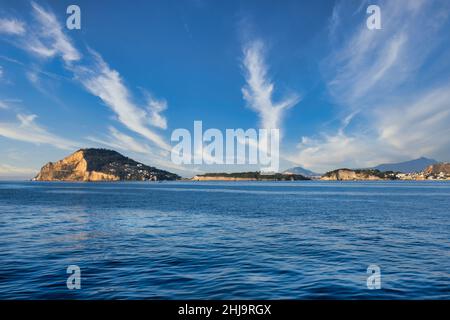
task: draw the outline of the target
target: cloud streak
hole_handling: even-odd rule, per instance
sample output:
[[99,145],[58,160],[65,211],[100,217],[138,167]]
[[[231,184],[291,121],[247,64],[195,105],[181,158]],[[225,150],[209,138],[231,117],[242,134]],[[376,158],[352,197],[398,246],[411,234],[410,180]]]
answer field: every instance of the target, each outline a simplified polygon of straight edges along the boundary
[[292,95],[282,99],[278,102],[273,102],[274,85],[268,75],[268,69],[264,59],[264,46],[262,42],[258,40],[246,44],[243,51],[244,55],[243,64],[245,71],[246,86],[242,89],[243,96],[247,103],[248,107],[258,113],[260,120],[260,124],[261,128],[270,129],[281,129],[282,121],[284,115],[287,110],[297,104],[300,100],[299,95]]
[[36,32],[26,40],[26,48],[30,51],[44,57],[52,57],[57,55],[61,56],[66,63],[70,63],[81,59],[81,55],[77,49],[74,46],[69,38],[64,33],[55,15],[50,11],[46,11],[45,9],[34,2],[31,2],[35,19],[37,20],[39,26]]
[[[82,62],[75,64],[72,63],[81,59],[81,55],[78,51],[72,44],[70,40],[63,32],[54,14],[33,3],[32,5],[35,12],[35,16],[40,25],[42,30],[46,30],[43,34],[44,39],[49,46],[45,46],[45,50],[41,53],[45,55],[47,49],[52,55],[57,54],[61,55],[66,63],[66,68],[73,72],[74,76],[83,86],[88,92],[100,98],[117,116],[117,120],[131,130],[148,139],[164,150],[169,150],[170,146],[165,142],[163,138],[148,127],[147,124],[153,124],[160,127],[166,127],[166,120],[159,113],[167,108],[167,104],[154,100],[150,100],[150,112],[145,111],[145,109],[140,107],[134,102],[130,91],[126,86],[119,72],[109,67],[109,66],[97,52],[89,49],[90,57],[93,62],[89,64]],[[42,42],[40,42],[38,48]]]
[[60,149],[71,150],[79,148],[79,144],[75,142],[58,136],[50,132],[46,129],[36,123],[37,114],[17,114],[17,121],[14,123],[5,123],[7,122],[0,123],[0,136],[3,136],[7,138],[35,144],[48,144]]
[[[427,1],[381,1],[382,30],[368,30],[363,23],[353,28],[354,32],[348,32],[349,26],[345,19],[346,15],[338,10],[333,13],[332,28],[337,28],[336,21],[346,30],[347,38],[340,42],[331,39],[332,44],[339,43],[324,61],[323,70],[329,92],[333,102],[339,106],[338,113],[342,124],[337,128],[326,128],[317,135],[302,138],[298,146],[297,154],[290,158],[297,163],[321,172],[339,167],[366,167],[382,162],[399,161],[421,156],[429,156],[444,160],[450,159],[450,144],[448,124],[450,120],[450,82],[448,78],[449,66],[435,57],[440,55],[449,57],[450,51],[441,52],[441,48],[447,48],[450,43],[446,35],[449,24],[450,6],[446,1],[438,0],[432,3]],[[347,9],[341,1],[337,6]]]
[[[167,107],[166,100],[157,100],[148,96],[147,105],[141,106],[135,102],[131,92],[126,85],[119,72],[110,67],[103,59],[99,53],[89,49],[87,55],[83,56],[73,43],[72,39],[65,34],[62,27],[54,13],[31,1],[32,11],[35,22],[35,27],[27,33],[17,33],[17,45],[38,58],[48,58],[61,57],[64,62],[64,67],[73,74],[74,78],[81,84],[86,91],[97,97],[115,113],[119,122],[132,131],[144,137],[152,142],[159,148],[169,151],[170,147],[159,134],[148,127],[152,126],[163,129],[167,128],[167,119],[161,114]],[[39,89],[37,74],[35,71],[28,71],[27,78]]]
[[0,34],[15,35],[21,35],[25,33],[25,24],[21,21],[14,19],[0,18]]
[[167,109],[167,102],[164,100],[160,100],[156,99],[151,95],[146,93],[147,99],[148,110],[149,116],[149,123],[153,126],[162,129],[167,129],[167,119],[161,113]]
[[32,168],[26,168],[14,166],[6,164],[1,164],[0,162],[0,177],[3,178],[13,178],[27,176],[31,176],[36,174],[37,170]]
[[131,130],[139,134],[153,142],[159,147],[165,150],[170,150],[170,146],[164,141],[162,137],[157,134],[152,130],[148,128],[149,116],[146,111],[135,104],[132,100],[131,94],[125,85],[119,73],[115,70],[110,68],[98,53],[91,51],[94,61],[92,65],[88,67],[83,66],[73,68],[76,78],[84,87],[87,91],[101,99],[117,116],[117,120]]
[[109,138],[105,139],[101,139],[93,137],[87,137],[88,140],[113,148],[130,151],[138,153],[142,153],[144,154],[151,153],[151,148],[147,145],[143,143],[138,142],[134,138],[123,133],[119,131],[113,127],[109,127]]

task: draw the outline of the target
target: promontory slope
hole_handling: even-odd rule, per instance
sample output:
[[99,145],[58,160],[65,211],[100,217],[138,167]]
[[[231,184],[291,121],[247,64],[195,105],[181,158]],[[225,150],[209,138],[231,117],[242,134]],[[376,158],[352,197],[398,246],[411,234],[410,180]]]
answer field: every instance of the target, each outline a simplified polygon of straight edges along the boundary
[[124,156],[116,151],[104,149],[86,148],[88,149],[81,149],[63,159],[56,162],[50,162],[43,166],[38,174],[33,180],[38,181],[134,181],[138,181],[175,180],[180,178],[178,175],[143,164]]

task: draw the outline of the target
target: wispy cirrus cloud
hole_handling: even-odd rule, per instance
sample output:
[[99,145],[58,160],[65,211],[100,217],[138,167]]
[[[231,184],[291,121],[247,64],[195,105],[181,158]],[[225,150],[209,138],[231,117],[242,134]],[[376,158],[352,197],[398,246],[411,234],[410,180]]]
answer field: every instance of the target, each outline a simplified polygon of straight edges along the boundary
[[67,64],[81,59],[81,54],[75,47],[70,39],[64,32],[55,15],[51,11],[43,9],[43,7],[32,1],[31,3],[33,19],[32,27],[27,27],[26,23],[20,20],[13,18],[0,18],[0,33],[17,37],[15,43],[19,47],[24,49],[36,56],[42,58],[50,58],[60,56]]
[[147,153],[151,153],[151,148],[147,145],[145,143],[139,142],[134,138],[119,131],[111,126],[108,128],[109,132],[109,137],[105,138],[87,137],[88,140],[110,147],[133,152],[146,154]]
[[33,114],[23,114],[19,113],[16,117],[18,121],[14,122],[0,122],[0,135],[7,138],[31,143],[38,144],[48,144],[60,149],[68,150],[72,150],[80,147],[78,143],[61,137],[48,131],[47,129],[39,125],[36,121],[37,115]]
[[139,106],[133,101],[132,96],[129,90],[125,85],[119,73],[115,70],[110,68],[99,54],[91,50],[94,62],[90,67],[82,66],[78,66],[72,69],[76,78],[84,87],[90,93],[98,97],[109,107],[115,112],[118,120],[129,129],[139,134],[153,142],[159,147],[165,150],[170,150],[170,146],[165,142],[163,138],[148,127],[150,120],[148,112]]
[[247,103],[248,107],[258,113],[260,120],[260,127],[267,129],[281,129],[282,121],[284,115],[287,110],[297,104],[300,100],[299,96],[295,94],[284,98],[277,102],[273,102],[274,85],[268,74],[268,68],[264,59],[264,45],[262,41],[258,40],[247,43],[244,47],[243,51],[244,53],[243,66],[245,70],[246,85],[242,90],[243,96]]
[[[361,23],[356,26],[350,27],[342,21],[341,28],[347,30],[353,28],[355,32],[345,32],[349,36],[342,42],[335,43],[333,49],[324,63],[324,74],[330,94],[341,104],[347,107],[363,107],[382,91],[386,93],[396,91],[401,84],[412,74],[423,61],[430,48],[418,48],[414,46],[419,42],[414,36],[418,34],[424,36],[417,19],[424,19],[425,2],[421,0],[413,1],[400,1],[393,2],[380,2],[382,21],[382,30],[369,30],[365,24],[366,15],[364,10],[358,14],[362,17]],[[339,2],[336,5],[337,10],[332,13],[338,17],[330,21],[343,20],[350,9],[349,3]]]
[[18,99],[4,98],[6,99],[0,99],[0,109],[6,110],[11,109],[12,105],[13,107],[14,105],[22,102],[22,100]]
[[149,119],[149,123],[153,126],[162,129],[167,129],[167,119],[161,113],[167,109],[167,101],[165,100],[159,100],[155,98],[151,95],[147,93],[146,92],[147,103],[148,107],[147,107],[149,115],[148,114]]
[[442,159],[449,159],[450,137],[450,81],[441,86],[423,91],[418,94],[411,94],[411,97],[406,99],[402,103],[386,106],[376,111],[376,121],[375,126],[379,139],[386,142],[390,146],[402,153],[410,154],[415,157],[428,154],[435,155]]
[[[432,2],[420,0],[416,1],[381,1],[382,30],[370,30],[366,28],[364,10],[361,14],[361,24],[350,27],[345,19],[349,3],[339,2],[339,7],[331,21],[339,20],[339,25],[346,30],[347,38],[343,41],[330,41],[336,46],[324,62],[323,69],[327,86],[333,102],[338,105],[342,125],[338,128],[325,129],[317,135],[302,138],[298,146],[298,153],[290,158],[297,163],[316,170],[324,171],[338,167],[367,167],[381,162],[398,161],[425,155],[445,160],[450,158],[450,142],[448,124],[450,120],[450,101],[448,93],[450,82],[448,78],[449,67],[444,58],[450,56],[450,52],[441,51],[450,41],[446,35],[449,24],[450,6],[448,2],[439,0]],[[353,27],[354,32],[347,32]]]
[[[63,27],[53,12],[31,1],[33,19],[35,20],[33,30],[29,30],[25,33],[17,35],[17,45],[38,58],[50,58],[59,57],[63,59],[65,68],[73,74],[74,79],[78,81],[86,91],[97,97],[116,114],[117,120],[130,130],[146,138],[163,150],[170,150],[170,146],[164,141],[163,137],[149,127],[152,126],[164,129],[167,128],[167,119],[161,114],[167,107],[167,102],[163,100],[157,100],[148,95],[147,105],[136,103],[131,90],[127,87],[120,73],[109,66],[99,53],[89,49],[87,54],[83,56],[72,40],[64,31]],[[27,76],[31,83],[41,90],[38,73],[46,72],[39,69],[34,68],[27,71]]]
[[21,21],[16,19],[0,18],[0,34],[19,35],[20,35],[24,34],[26,30],[25,28],[25,24]]
[[8,104],[3,101],[0,100],[0,109],[9,109],[9,108]]
[[39,82],[39,77],[37,72],[33,70],[34,71],[29,71],[26,73],[26,77],[31,83],[37,87],[38,87],[40,80]]
[[1,164],[0,162],[0,178],[10,178],[27,177],[31,177],[31,176],[36,174],[38,170],[34,168],[19,167],[7,164]]
[[43,57],[53,57],[58,55],[61,56],[66,63],[81,60],[81,54],[75,47],[69,37],[63,32],[62,27],[54,14],[50,11],[46,10],[35,2],[31,2],[34,16],[37,22],[37,29],[28,37],[24,43],[26,49],[34,53]]
[[71,62],[81,59],[81,55],[78,50],[74,48],[70,40],[62,31],[62,29],[54,14],[33,3],[33,7],[37,21],[39,21],[41,28],[48,31],[44,34],[46,39],[50,45],[46,47],[61,55],[67,64],[66,68],[73,72],[74,76],[83,86],[87,91],[101,99],[117,116],[117,120],[131,130],[139,134],[148,139],[164,150],[170,150],[170,147],[160,135],[151,130],[148,126],[152,124],[159,127],[166,127],[166,120],[160,114],[167,106],[166,102],[149,99],[149,111],[138,105],[133,100],[132,93],[125,84],[119,72],[111,68],[103,59],[101,55],[93,50],[89,49],[89,54],[86,59],[75,64]]

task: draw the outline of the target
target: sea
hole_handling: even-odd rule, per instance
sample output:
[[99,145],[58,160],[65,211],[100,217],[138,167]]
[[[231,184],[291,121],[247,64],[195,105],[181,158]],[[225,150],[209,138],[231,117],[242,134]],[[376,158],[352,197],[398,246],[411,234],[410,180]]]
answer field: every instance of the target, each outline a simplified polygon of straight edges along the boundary
[[434,181],[345,182],[321,181],[268,182],[132,182],[86,183],[2,181],[0,185],[0,299],[450,299],[450,183]]

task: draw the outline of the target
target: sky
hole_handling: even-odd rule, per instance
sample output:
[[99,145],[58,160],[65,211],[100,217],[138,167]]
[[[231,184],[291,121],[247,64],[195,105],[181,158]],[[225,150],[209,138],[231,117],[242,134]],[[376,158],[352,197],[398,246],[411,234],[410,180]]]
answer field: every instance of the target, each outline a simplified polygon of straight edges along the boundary
[[[252,166],[177,165],[170,161],[171,133],[178,128],[193,130],[195,120],[201,120],[204,128],[216,128],[223,131],[229,128],[279,128],[281,133],[280,150],[281,170],[297,165],[320,173],[341,167],[362,168],[382,163],[404,161],[424,156],[450,162],[450,1],[443,0],[358,1],[354,0],[282,1],[253,0],[229,1],[187,0],[133,1],[59,1],[0,0],[0,179],[32,178],[45,163],[61,159],[80,148],[92,147],[113,149],[138,161],[187,176],[202,172],[251,170]],[[77,4],[81,11],[81,29],[67,29],[67,6]],[[366,22],[371,14],[366,12],[369,5],[379,5],[382,29],[368,29]]]

